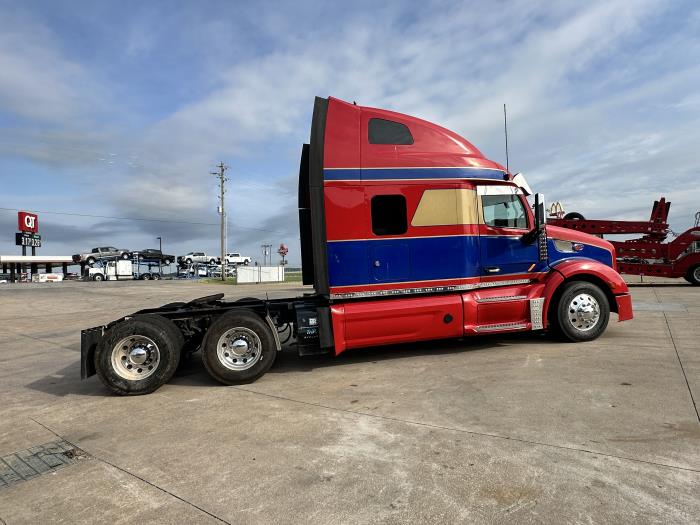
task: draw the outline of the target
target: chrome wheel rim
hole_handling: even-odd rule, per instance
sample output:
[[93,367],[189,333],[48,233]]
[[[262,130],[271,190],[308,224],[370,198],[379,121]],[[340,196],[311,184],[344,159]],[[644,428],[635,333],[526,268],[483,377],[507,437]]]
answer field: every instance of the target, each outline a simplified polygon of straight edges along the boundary
[[236,371],[241,371],[249,369],[257,363],[261,358],[261,352],[262,344],[260,338],[254,331],[244,327],[235,327],[228,330],[222,334],[217,343],[217,357],[220,363],[228,369]]
[[600,318],[600,306],[596,299],[590,294],[582,293],[576,295],[571,301],[568,307],[567,314],[567,318],[572,327],[579,331],[584,332],[588,331],[596,326]]
[[128,380],[142,380],[152,375],[157,370],[160,360],[160,352],[158,346],[150,338],[139,335],[134,335],[123,338],[113,348],[111,356],[111,361],[114,371],[121,377]]

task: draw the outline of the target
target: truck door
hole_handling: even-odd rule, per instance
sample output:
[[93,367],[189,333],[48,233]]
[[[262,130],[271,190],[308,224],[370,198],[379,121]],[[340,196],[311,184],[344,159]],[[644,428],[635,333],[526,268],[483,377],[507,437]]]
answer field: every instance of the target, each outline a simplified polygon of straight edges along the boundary
[[405,196],[399,193],[391,193],[387,194],[375,195],[370,198],[372,232],[377,238],[385,236],[394,238],[383,240],[372,241],[369,251],[371,274],[374,282],[396,282],[407,280],[410,274],[410,255],[408,242],[396,236],[404,235],[407,230],[407,212]]
[[523,237],[533,226],[527,202],[520,189],[513,186],[484,185],[477,187],[479,206],[480,263],[482,276],[496,276],[528,273],[539,260],[538,244],[536,242],[524,241]]

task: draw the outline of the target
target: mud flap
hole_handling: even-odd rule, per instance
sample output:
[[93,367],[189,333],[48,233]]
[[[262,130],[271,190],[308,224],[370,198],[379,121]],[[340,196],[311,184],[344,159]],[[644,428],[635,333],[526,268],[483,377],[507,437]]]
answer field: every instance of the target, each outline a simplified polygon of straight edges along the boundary
[[81,331],[81,379],[86,379],[91,376],[96,374],[96,371],[94,363],[94,357],[96,348],[102,339],[103,335],[103,327],[95,327]]

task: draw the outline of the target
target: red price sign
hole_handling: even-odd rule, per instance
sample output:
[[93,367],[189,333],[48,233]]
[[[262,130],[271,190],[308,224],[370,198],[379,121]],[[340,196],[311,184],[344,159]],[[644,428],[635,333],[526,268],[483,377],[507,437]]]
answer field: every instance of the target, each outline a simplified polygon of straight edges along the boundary
[[38,219],[38,215],[29,212],[20,211],[18,214],[18,229],[22,232],[38,233],[39,225]]

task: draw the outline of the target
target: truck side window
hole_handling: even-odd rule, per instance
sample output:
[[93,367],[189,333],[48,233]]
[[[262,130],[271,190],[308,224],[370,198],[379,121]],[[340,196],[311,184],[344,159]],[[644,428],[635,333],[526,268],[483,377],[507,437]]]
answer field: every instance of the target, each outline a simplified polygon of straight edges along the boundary
[[503,227],[527,229],[527,216],[523,204],[517,195],[482,195],[482,203],[484,224],[495,227]]
[[372,197],[371,202],[372,231],[376,235],[399,235],[407,232],[407,213],[406,200],[403,195],[379,195]]
[[370,144],[410,145],[414,143],[413,138],[407,126],[401,123],[383,119],[375,118],[369,119],[368,130],[368,138]]

